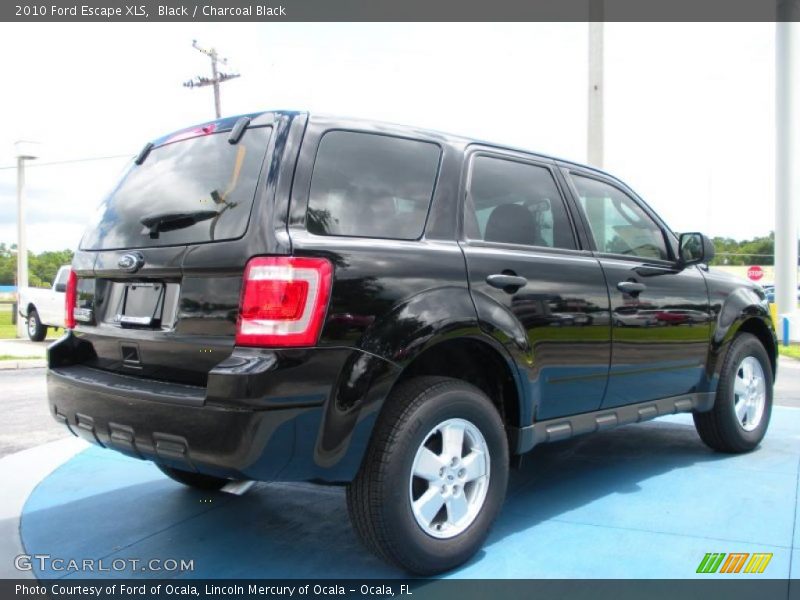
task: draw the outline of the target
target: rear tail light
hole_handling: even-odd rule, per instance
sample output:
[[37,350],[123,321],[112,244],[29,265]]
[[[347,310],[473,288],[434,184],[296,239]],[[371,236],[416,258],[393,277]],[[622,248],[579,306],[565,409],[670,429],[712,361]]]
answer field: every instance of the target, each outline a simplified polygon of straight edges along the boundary
[[74,271],[70,271],[68,278],[65,295],[65,329],[73,329],[76,323],[74,313],[75,308],[77,301],[77,276]]
[[312,346],[317,343],[325,316],[331,289],[333,266],[328,260],[320,258],[290,257],[256,257],[249,261],[245,269],[236,334],[236,344],[246,346]]

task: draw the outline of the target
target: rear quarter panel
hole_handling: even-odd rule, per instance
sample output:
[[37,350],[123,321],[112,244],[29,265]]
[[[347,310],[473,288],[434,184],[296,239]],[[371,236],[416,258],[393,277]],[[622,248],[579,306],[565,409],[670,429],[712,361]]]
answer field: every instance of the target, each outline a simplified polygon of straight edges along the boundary
[[[288,228],[294,256],[323,256],[334,264],[334,285],[319,345],[324,348],[350,348],[359,350],[345,363],[322,411],[314,456],[317,465],[352,464],[357,466],[369,440],[373,424],[386,396],[404,367],[425,349],[450,336],[480,334],[474,307],[469,294],[464,257],[455,237],[457,197],[464,147],[445,136],[408,128],[322,117],[312,115],[309,119],[299,156],[290,200]],[[394,240],[310,234],[306,228],[306,212],[315,157],[322,136],[330,130],[343,130],[399,136],[436,143],[441,149],[441,161],[423,238],[418,240]]]

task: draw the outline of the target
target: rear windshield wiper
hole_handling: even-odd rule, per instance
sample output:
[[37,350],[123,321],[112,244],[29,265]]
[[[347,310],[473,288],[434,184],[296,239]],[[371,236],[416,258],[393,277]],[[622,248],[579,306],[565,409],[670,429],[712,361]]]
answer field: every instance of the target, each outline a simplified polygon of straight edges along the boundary
[[150,237],[154,239],[158,238],[160,232],[172,231],[189,227],[199,222],[207,220],[216,217],[219,213],[214,210],[199,210],[197,211],[173,212],[161,213],[144,217],[140,221],[146,229]]

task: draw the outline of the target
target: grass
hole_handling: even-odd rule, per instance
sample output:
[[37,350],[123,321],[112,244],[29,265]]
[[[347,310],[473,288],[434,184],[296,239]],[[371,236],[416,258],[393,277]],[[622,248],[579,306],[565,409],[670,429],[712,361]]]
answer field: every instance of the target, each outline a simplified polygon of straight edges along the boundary
[[45,357],[37,356],[17,356],[1,354],[0,357],[0,361],[21,360],[37,360],[42,359]]
[[[7,302],[0,302],[0,339],[16,339],[16,325],[12,323],[12,304]],[[53,328],[48,328],[48,334],[46,339],[57,339],[61,334],[56,332],[61,330],[56,330]]]
[[779,354],[782,356],[786,356],[795,359],[800,359],[800,344],[790,344],[789,346],[785,346],[781,343],[779,346]]
[[12,305],[9,303],[0,303],[0,339],[12,339],[16,337],[16,325],[11,323],[11,317],[12,313],[11,311]]

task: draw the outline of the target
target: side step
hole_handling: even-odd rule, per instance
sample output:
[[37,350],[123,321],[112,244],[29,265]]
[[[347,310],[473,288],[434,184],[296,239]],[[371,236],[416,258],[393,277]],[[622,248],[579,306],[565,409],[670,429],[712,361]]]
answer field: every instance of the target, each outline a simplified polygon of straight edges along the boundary
[[650,420],[658,417],[677,413],[710,410],[713,406],[715,393],[695,393],[607,409],[543,421],[521,428],[510,428],[509,431],[512,453],[521,454],[527,452],[537,445],[543,443],[563,440],[582,434],[605,430],[624,425]]

